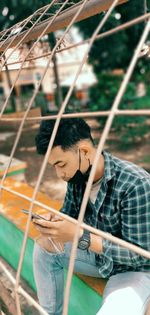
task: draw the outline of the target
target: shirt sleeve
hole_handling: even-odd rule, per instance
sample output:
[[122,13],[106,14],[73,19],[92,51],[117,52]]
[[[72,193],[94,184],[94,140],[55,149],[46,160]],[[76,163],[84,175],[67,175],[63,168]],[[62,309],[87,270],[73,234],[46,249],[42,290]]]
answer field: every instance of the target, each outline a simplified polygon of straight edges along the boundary
[[[149,179],[137,179],[134,184],[130,185],[129,189],[126,192],[121,202],[121,209],[120,214],[122,239],[126,241],[136,245],[146,250],[150,250],[150,184]],[[131,251],[123,247],[105,239],[103,239],[103,252],[101,258],[105,264],[110,266],[108,268],[112,270],[114,265],[125,265],[130,267],[132,266],[135,268],[141,267],[142,265],[146,265],[150,267],[150,260]]]

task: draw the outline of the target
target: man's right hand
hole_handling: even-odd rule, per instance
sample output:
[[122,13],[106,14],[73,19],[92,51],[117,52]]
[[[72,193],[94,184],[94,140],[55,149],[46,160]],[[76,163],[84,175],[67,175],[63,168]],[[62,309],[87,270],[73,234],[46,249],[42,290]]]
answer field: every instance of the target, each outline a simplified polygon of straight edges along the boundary
[[[46,236],[42,234],[35,239],[36,243],[37,243],[43,248],[47,251],[52,253],[56,253],[56,249],[54,245],[53,247],[53,242],[56,243],[56,247],[58,247],[62,252],[64,249],[64,244],[62,243],[57,244],[57,242],[52,240],[52,243],[48,238],[48,236]],[[58,215],[51,213],[46,214],[42,215],[42,217],[49,221],[55,222],[61,220],[61,219]]]
[[61,220],[61,218],[56,214],[52,213],[48,213],[48,214],[41,215],[42,217],[49,221],[55,222]]

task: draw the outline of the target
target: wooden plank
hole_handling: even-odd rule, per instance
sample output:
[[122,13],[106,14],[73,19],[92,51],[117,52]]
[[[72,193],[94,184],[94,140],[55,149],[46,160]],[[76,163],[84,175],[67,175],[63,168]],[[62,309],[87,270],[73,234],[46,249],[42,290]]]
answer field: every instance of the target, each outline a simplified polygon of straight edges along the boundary
[[[91,16],[93,16],[109,9],[109,8],[113,2],[113,0],[91,0],[86,3],[84,10],[79,14],[79,15],[76,20],[76,22],[78,22],[87,18]],[[65,27],[70,23],[73,17],[77,11],[77,6],[74,6],[76,7],[64,11],[64,13],[60,14],[55,20],[52,24],[53,25],[49,26],[45,33],[46,34],[48,34],[57,30],[63,29]],[[22,43],[30,41],[38,38],[42,32],[47,26],[50,22],[52,18],[50,18],[36,26],[35,27],[26,37],[23,41]],[[20,33],[17,37],[15,36],[14,35],[14,40],[11,46],[9,47],[14,47],[21,39],[27,32],[27,31]],[[9,38],[11,39],[5,40],[4,45],[2,40],[2,42],[0,42],[0,52],[3,52],[7,47],[12,40],[13,38],[13,37]],[[119,5],[129,1],[127,0],[119,0]]]
[[[29,209],[30,203],[30,202],[5,190],[2,190],[2,195],[0,203],[0,213],[14,224],[18,227],[17,228],[24,232],[26,227],[27,220],[27,216],[21,212],[21,209]],[[28,197],[32,197],[34,189],[30,186],[28,184],[17,181],[11,178],[6,178],[4,185],[9,188],[19,193],[21,193]],[[56,200],[53,200],[49,198],[46,194],[39,192],[38,191],[37,197],[36,199],[40,202],[41,202],[57,210],[61,209],[61,203]],[[31,228],[30,226],[29,236],[33,239],[35,239],[39,234],[39,233],[35,228],[31,221]],[[38,206],[34,205],[33,211],[39,214],[45,214],[49,212],[44,209],[42,209]]]
[[107,282],[107,279],[98,278],[82,275],[81,274],[77,274],[78,277],[89,286],[93,289],[100,295],[102,296],[103,294],[103,292]]

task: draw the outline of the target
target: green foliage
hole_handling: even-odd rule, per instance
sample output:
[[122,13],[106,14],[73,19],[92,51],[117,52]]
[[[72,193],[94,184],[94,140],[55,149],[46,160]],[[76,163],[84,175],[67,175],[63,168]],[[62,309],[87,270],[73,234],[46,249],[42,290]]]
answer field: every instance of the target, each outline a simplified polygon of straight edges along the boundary
[[[93,101],[95,105],[92,105],[92,109],[97,110],[109,110],[116,95],[122,80],[122,76],[114,75],[110,73],[106,72],[102,72],[102,73],[98,75],[98,84],[91,88],[90,92],[90,96],[93,104]],[[123,99],[122,106],[124,106],[124,104],[129,105],[131,101],[135,98],[135,85],[132,81],[128,86],[126,94],[125,94]]]
[[[104,110],[109,110],[111,107],[123,77],[111,75],[112,70],[120,68],[126,71],[133,54],[144,28],[144,23],[140,23],[125,30],[100,40],[95,41],[89,56],[89,60],[92,64],[98,80],[98,84],[91,89],[90,96],[91,101],[89,107],[92,111]],[[149,60],[145,58],[142,58],[138,60],[133,77],[120,104],[120,109],[137,109],[150,108],[150,65]],[[149,126],[146,125],[146,117],[136,116],[117,116],[114,120],[112,127],[115,131],[116,135],[120,134],[124,143],[128,143],[131,141],[137,141],[143,137],[149,130]],[[104,32],[142,15],[144,12],[144,0],[141,1],[133,0],[125,4],[117,7],[111,15],[111,16],[103,28],[101,32]],[[103,19],[103,13],[100,14],[79,23],[80,29],[85,38],[89,38],[98,24]],[[147,86],[147,93],[143,98],[138,98],[136,94],[137,84],[143,80]],[[103,127],[107,117],[102,117],[98,119],[101,127]],[[147,0],[147,6],[150,10],[150,0]],[[120,19],[117,19],[117,15],[119,16],[120,13]]]
[[[106,111],[111,109],[114,100],[123,78],[122,76],[117,76],[110,73],[102,72],[98,77],[98,81],[97,85],[91,88],[90,93],[90,100],[89,109],[92,111]],[[142,116],[116,116],[112,125],[112,129],[116,134],[120,133],[120,135],[125,144],[131,141],[138,141],[149,131],[149,127],[146,123],[146,117]],[[127,89],[121,102],[119,108],[123,110],[127,109],[131,110],[132,109],[150,109],[150,90],[149,85],[146,85],[146,95],[142,97],[137,97],[137,86],[139,82],[139,79],[144,79],[138,76],[137,78],[135,77],[128,85]],[[104,126],[106,119],[102,117],[98,119],[101,127],[105,127]]]
[[[89,56],[89,60],[93,66],[94,70],[97,75],[102,71],[111,70],[115,68],[121,68],[126,69],[130,61],[144,28],[144,22],[143,22],[107,37],[98,40],[94,43]],[[133,0],[121,5],[117,6],[102,29],[101,33],[114,28],[143,14],[144,12],[144,0],[141,1]],[[78,24],[81,32],[85,38],[90,38],[95,29],[98,24],[102,19],[105,14],[102,13],[83,21]],[[149,67],[149,63],[143,59],[138,63],[135,71],[139,74],[144,67],[145,72],[148,67]],[[148,0],[147,3],[148,8],[150,9],[150,0]]]
[[[94,68],[95,73],[98,75],[98,73],[102,70],[110,70],[116,67],[118,67],[117,68],[122,66],[122,61],[123,59],[125,63],[127,52],[127,37],[125,33],[121,32],[109,37],[95,41],[92,48],[89,56],[89,60],[92,64]],[[82,33],[84,34],[85,32],[86,37],[90,37],[96,27],[100,21],[103,17],[103,14],[99,14],[101,15],[96,15],[95,17],[88,19],[89,27],[85,26],[87,25],[87,21],[86,20],[82,22],[81,23],[80,28],[82,28]],[[103,32],[120,25],[120,22],[116,20],[114,14],[110,17],[110,18],[105,27],[103,27]]]

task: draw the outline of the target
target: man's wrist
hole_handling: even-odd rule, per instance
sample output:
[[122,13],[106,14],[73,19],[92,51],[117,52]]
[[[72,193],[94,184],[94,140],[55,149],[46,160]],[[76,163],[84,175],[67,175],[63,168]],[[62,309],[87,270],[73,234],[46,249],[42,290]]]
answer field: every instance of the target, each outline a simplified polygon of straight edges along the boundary
[[91,242],[90,247],[89,249],[94,252],[98,254],[99,254],[103,251],[102,238],[99,236],[91,233]]
[[81,237],[79,238],[78,243],[78,248],[82,250],[88,250],[90,246],[91,242],[91,236],[89,231],[85,229],[84,231],[83,229],[83,233]]
[[[76,230],[76,225],[74,230],[73,228],[71,240],[73,242],[75,236]],[[79,234],[78,239],[82,237],[83,235],[84,229],[82,228],[80,228],[80,230]]]
[[[94,252],[98,254],[99,254],[103,251],[102,238],[100,236],[90,233],[90,245],[89,249]],[[79,239],[83,236],[84,230],[83,228],[80,228]],[[76,226],[74,232],[72,236],[72,241],[73,241],[76,230]]]

